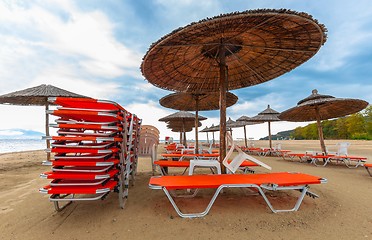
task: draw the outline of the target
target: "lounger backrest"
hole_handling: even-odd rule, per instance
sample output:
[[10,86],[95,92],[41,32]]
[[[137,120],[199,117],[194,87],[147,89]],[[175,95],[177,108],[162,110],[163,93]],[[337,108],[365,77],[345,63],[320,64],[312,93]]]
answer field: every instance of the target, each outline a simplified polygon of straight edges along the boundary
[[[239,146],[235,145],[231,136],[229,133],[226,133],[227,143],[227,145],[231,144],[231,147],[228,153],[223,161],[224,166],[230,171],[233,173],[237,172],[236,171],[245,160],[249,160],[261,166],[270,170],[271,170],[271,167],[255,158],[247,154],[241,150]],[[232,154],[234,150],[234,149],[238,151],[238,153],[230,162],[228,161]]]
[[350,147],[350,143],[348,142],[342,142],[335,144],[338,146],[337,155],[348,155],[348,150],[347,152],[349,145]]

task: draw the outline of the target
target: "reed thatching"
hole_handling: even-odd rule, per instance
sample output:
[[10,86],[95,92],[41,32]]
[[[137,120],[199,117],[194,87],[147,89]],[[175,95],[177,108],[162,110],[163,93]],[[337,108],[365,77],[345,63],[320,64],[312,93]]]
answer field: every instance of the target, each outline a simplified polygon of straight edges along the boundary
[[[226,91],[251,86],[276,78],[304,63],[314,55],[326,41],[326,28],[320,24],[308,14],[283,9],[277,10],[263,9],[241,12],[236,12],[206,19],[176,30],[162,38],[152,45],[144,57],[141,66],[142,73],[149,82],[156,86],[165,89],[183,92],[203,93],[210,92],[220,92],[220,160],[224,159],[226,152]],[[224,165],[221,164],[222,171],[225,172]]]
[[363,100],[358,99],[336,98],[332,96],[328,95],[324,95],[318,94],[318,90],[314,89],[311,95],[306,98],[299,101],[297,106],[282,112],[278,117],[282,120],[297,122],[313,121],[316,120],[317,122],[318,132],[321,148],[324,153],[328,153],[324,142],[323,132],[321,122],[321,120],[340,117],[348,115],[354,113],[358,112],[367,107],[369,103]]
[[[219,93],[192,93],[178,92],[167,95],[159,100],[160,105],[168,108],[185,111],[199,111],[214,110],[218,110],[220,106],[219,105]],[[226,104],[228,108],[233,105],[238,101],[238,97],[232,93],[228,92],[226,98]]]
[[[173,128],[176,127],[183,127],[181,126],[190,127],[195,127],[195,123],[193,122],[173,122],[171,121],[167,123],[167,127]],[[202,124],[200,121],[198,124],[198,127],[201,127],[202,125]]]
[[318,94],[318,90],[314,89],[311,95],[303,100],[299,101],[297,106],[282,112],[279,116],[279,118],[286,121],[299,122],[313,121],[317,120],[317,111],[319,111],[319,116],[320,120],[325,120],[327,119],[340,117],[355,113],[360,111],[367,107],[369,103],[363,100],[358,99],[340,98],[336,98],[332,96],[328,95],[324,95]]
[[[45,106],[46,112],[48,110],[51,103],[47,102],[49,97],[65,97],[84,98],[88,97],[71,92],[65,90],[51,85],[42,84],[38,86],[17,91],[6,94],[0,96],[0,104],[18,105],[31,106],[33,105],[38,106]],[[49,136],[49,115],[46,113],[45,118],[45,130],[46,136]],[[46,141],[47,148],[50,148],[50,141],[48,138]],[[50,154],[48,151],[47,156],[47,160],[50,160]]]
[[219,90],[219,65],[217,60],[221,46],[226,50],[226,63],[228,67],[228,84],[227,89],[231,90],[254,85],[273,79],[297,67],[312,57],[326,41],[326,29],[324,25],[320,24],[308,14],[284,9],[277,10],[267,9],[261,9],[242,12],[236,12],[205,19],[178,29],[165,36],[153,44],[145,55],[141,67],[142,73],[149,82],[160,88],[177,91],[202,93],[209,92],[215,92]]
[[269,148],[272,149],[272,145],[271,130],[271,122],[277,121],[281,121],[278,117],[280,113],[270,108],[270,105],[268,105],[267,109],[261,112],[257,115],[251,118],[251,121],[261,122],[268,122],[268,128],[269,144]]
[[242,123],[240,124],[245,125],[252,125],[262,123],[264,122],[251,121],[252,119],[252,118],[242,115],[244,116],[242,116],[235,121]]
[[212,127],[206,128],[208,129],[203,129],[203,132],[214,132],[219,131],[219,127],[218,129],[219,126],[216,127],[216,125],[215,127],[213,123],[211,126]]
[[244,131],[245,147],[248,147],[247,134],[246,125],[252,125],[262,123],[264,122],[255,121],[251,121],[251,118],[247,116],[242,116],[236,120],[238,122],[243,125]]
[[38,86],[17,91],[6,94],[0,96],[0,104],[23,105],[29,105],[44,106],[48,104],[48,97],[67,97],[88,98],[82,95],[67,91],[63,89],[50,85],[43,84]]
[[[167,116],[159,119],[158,121],[169,122],[167,121],[178,120],[195,120],[196,115],[185,111],[180,111],[175,113],[174,113]],[[206,120],[207,118],[202,116],[198,116],[199,120]]]
[[274,110],[268,105],[267,109],[266,109],[250,119],[250,121],[257,122],[265,122],[282,121],[278,117],[280,113]]

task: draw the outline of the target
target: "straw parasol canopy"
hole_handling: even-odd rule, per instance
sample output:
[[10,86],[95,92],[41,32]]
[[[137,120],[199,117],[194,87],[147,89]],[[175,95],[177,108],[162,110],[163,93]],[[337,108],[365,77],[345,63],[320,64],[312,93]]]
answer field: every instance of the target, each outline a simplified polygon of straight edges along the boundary
[[325,148],[323,133],[321,123],[320,121],[323,120],[345,116],[354,113],[358,112],[368,106],[368,102],[358,99],[338,98],[328,95],[323,95],[319,94],[317,90],[313,89],[311,95],[304,99],[298,102],[297,106],[282,112],[278,117],[282,120],[297,122],[317,121],[318,131],[322,152],[327,153],[326,146]]
[[[0,96],[0,104],[16,105],[33,106],[31,105],[40,106],[44,106],[47,111],[49,107],[48,97],[65,97],[84,98],[88,97],[78,94],[50,85],[43,84],[38,86],[17,91],[6,94]],[[46,136],[50,135],[49,134],[49,116],[46,112],[46,124],[45,122]],[[46,140],[47,148],[49,148],[50,144],[49,140]],[[50,158],[50,153],[47,153],[47,160],[51,159]]]
[[[159,119],[159,121],[166,122],[174,120],[185,121],[193,121],[195,119],[196,115],[189,112],[184,111],[180,111],[175,113],[174,113],[167,116]],[[205,120],[208,118],[201,116],[199,116],[199,120]]]
[[210,129],[206,126],[205,128],[200,131],[201,132],[205,132],[207,137],[207,142],[209,145],[209,140],[208,131],[209,133],[208,129]]
[[226,152],[225,134],[226,130],[226,92],[233,89],[237,89],[254,85],[271,80],[283,74],[292,70],[314,56],[326,41],[326,28],[320,24],[308,14],[284,9],[276,10],[264,9],[236,12],[202,20],[176,30],[165,36],[153,44],[145,55],[141,67],[142,73],[149,82],[156,86],[164,89],[185,92],[203,93],[208,92],[220,92],[220,146],[221,160],[225,158]]
[[[195,119],[195,142],[196,140],[195,148],[195,152],[198,152],[198,127],[196,123],[198,120],[199,111],[211,110],[215,110],[219,109],[219,95],[217,92],[207,93],[195,93],[180,92],[176,93],[170,94],[164,97],[159,100],[160,105],[169,108],[186,111],[195,111],[196,118]],[[228,92],[226,96],[226,104],[228,108],[233,105],[237,102],[238,98],[237,96],[229,92]]]
[[244,128],[244,132],[245,142],[245,147],[248,147],[247,140],[246,129],[246,125],[251,125],[258,124],[261,122],[257,122],[251,121],[251,118],[247,116],[243,116],[245,115],[242,116],[235,121],[239,122]]
[[[199,121],[206,120],[207,118],[202,116],[198,116],[198,121],[196,121],[196,115],[189,112],[184,111],[181,111],[174,113],[167,116],[159,119],[159,121],[167,122],[172,121],[176,121],[181,122],[182,126],[185,127],[185,124],[188,123],[194,123]],[[183,139],[184,145],[186,145],[186,138]],[[196,125],[195,123],[194,127]]]
[[267,109],[261,112],[257,115],[251,118],[251,121],[258,122],[268,122],[269,143],[269,148],[272,149],[271,129],[271,122],[277,121],[281,121],[278,117],[280,113],[270,108],[270,105],[268,105]]
[[[213,125],[215,124],[212,124],[211,127],[207,128],[208,129],[203,129],[203,132],[208,132],[206,133],[211,132],[212,132],[212,144],[214,145],[215,143],[214,132],[219,131],[219,127],[215,128],[217,127]],[[208,138],[208,135],[207,136]]]

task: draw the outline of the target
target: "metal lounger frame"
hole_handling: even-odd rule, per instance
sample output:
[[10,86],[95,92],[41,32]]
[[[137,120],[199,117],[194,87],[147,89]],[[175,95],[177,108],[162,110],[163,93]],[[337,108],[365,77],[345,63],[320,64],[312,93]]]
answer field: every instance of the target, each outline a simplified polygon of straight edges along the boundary
[[[309,191],[308,192],[309,186],[307,185],[290,186],[282,187],[275,184],[264,184],[260,185],[254,184],[224,184],[219,186],[216,190],[212,198],[204,211],[199,213],[183,213],[179,208],[175,202],[171,194],[165,187],[152,185],[150,183],[149,187],[152,189],[158,189],[156,190],[162,189],[168,198],[177,213],[180,217],[187,218],[191,218],[202,217],[206,216],[209,212],[220,192],[225,188],[256,188],[265,201],[268,206],[273,213],[286,212],[297,211],[299,208],[306,194],[310,196],[314,198],[318,197],[317,195]],[[292,209],[275,209],[269,200],[266,196],[264,190],[278,191],[283,190],[299,190],[301,193],[295,205]],[[322,178],[321,183],[327,182],[327,180]]]

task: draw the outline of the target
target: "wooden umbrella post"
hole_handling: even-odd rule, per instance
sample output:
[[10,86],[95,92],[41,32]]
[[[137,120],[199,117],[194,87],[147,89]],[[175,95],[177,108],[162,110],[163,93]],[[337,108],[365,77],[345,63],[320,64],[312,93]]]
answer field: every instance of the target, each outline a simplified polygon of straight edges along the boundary
[[268,121],[268,125],[269,137],[269,144],[270,152],[272,148],[272,144],[271,131],[271,126],[270,121]]
[[183,137],[183,143],[184,147],[188,147],[187,146],[186,143],[187,145],[186,139],[185,124],[185,120],[186,119],[182,118],[182,123]]
[[[49,108],[49,104],[46,100],[45,111],[45,120],[46,118],[45,127],[46,137],[48,137],[50,133],[49,132],[49,116],[48,112]],[[50,141],[48,138],[46,141],[47,149],[51,148],[50,147]],[[51,156],[50,152],[47,152],[47,160],[50,161],[51,157]]]
[[199,122],[198,118],[199,100],[199,95],[195,95],[196,112],[195,115],[196,115],[195,118],[195,142],[196,140],[195,145],[195,153],[199,153],[198,146],[198,126]]
[[220,82],[219,81],[220,89],[220,97],[219,101],[220,109],[220,152],[221,172],[226,173],[226,171],[225,167],[222,163],[226,155],[226,103],[227,81],[226,60],[225,51],[225,47],[223,43],[223,40],[221,40],[221,44],[219,48],[219,54]]
[[215,141],[214,132],[212,132],[212,145],[215,146]]
[[316,112],[316,116],[318,131],[320,142],[322,152],[326,155],[327,153],[326,146],[325,146],[323,133],[320,117],[319,108],[317,105],[315,109]]
[[244,125],[244,130],[245,144],[246,149],[247,147],[247,142],[246,129],[246,125]]

